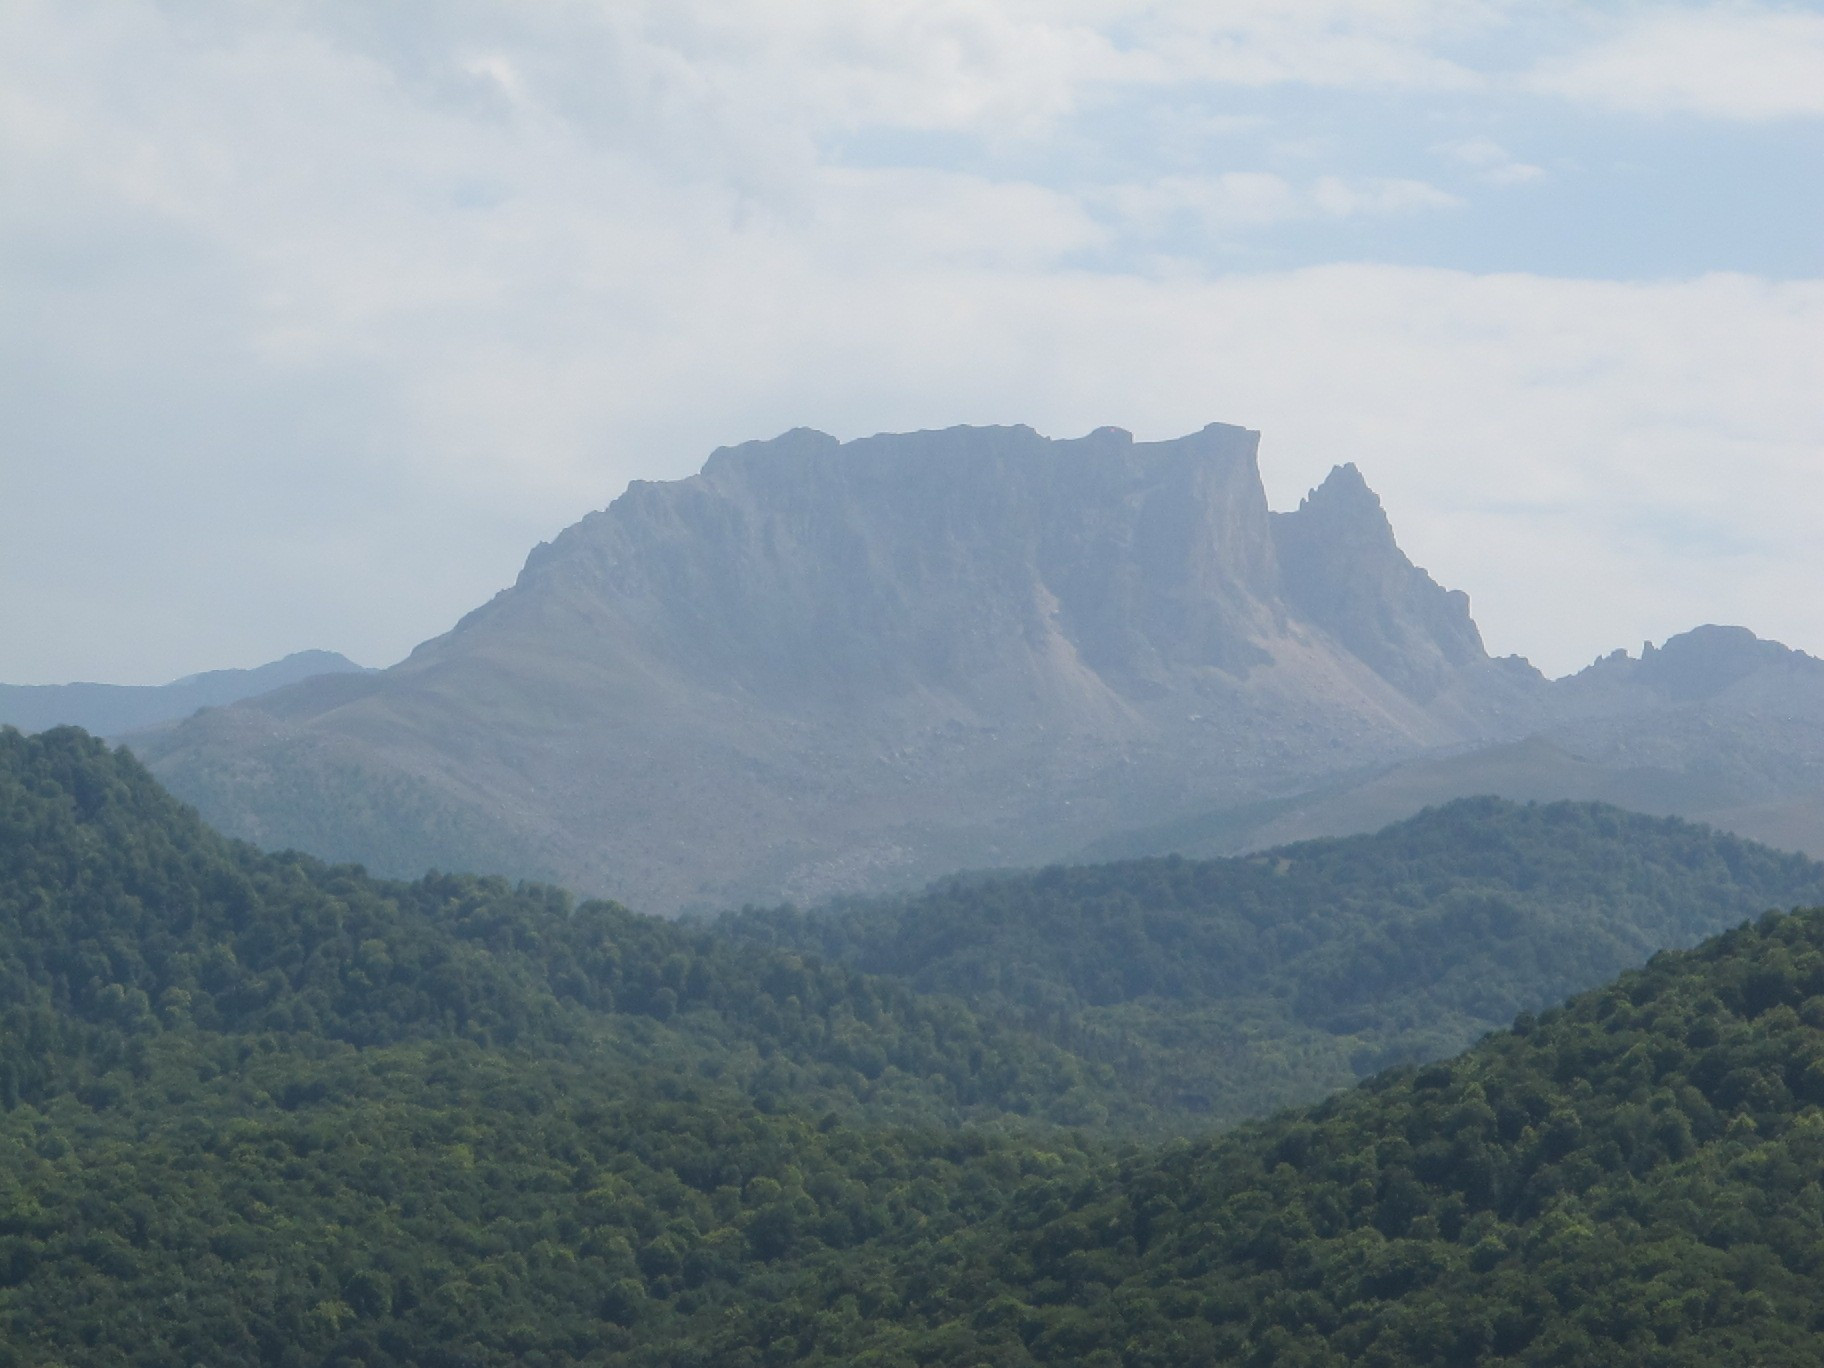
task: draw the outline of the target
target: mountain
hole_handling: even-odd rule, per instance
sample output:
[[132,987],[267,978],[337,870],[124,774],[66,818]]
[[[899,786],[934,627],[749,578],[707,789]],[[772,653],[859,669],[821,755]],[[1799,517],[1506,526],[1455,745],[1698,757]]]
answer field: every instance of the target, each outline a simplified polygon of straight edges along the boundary
[[1339,466],[1292,511],[1271,512],[1257,472],[1257,433],[1214,424],[1177,441],[1143,443],[1112,427],[1060,442],[1018,426],[888,435],[844,443],[807,429],[717,452],[688,480],[642,483],[532,552],[516,583],[388,671],[313,679],[132,738],[159,777],[230,834],[412,877],[428,869],[504,869],[664,913],[912,888],[951,871],[1164,853],[1222,855],[1378,828],[1459,796],[1596,800],[1700,821],[1824,856],[1824,663],[1738,627],[1706,626],[1551,682],[1522,660],[1489,658],[1464,595],[1441,586],[1402,553],[1382,505],[1353,465]]
[[564,882],[660,911],[913,884],[956,867],[1036,863],[1111,832],[1223,805],[1262,801],[1410,755],[1519,735],[1539,717],[1546,682],[1522,662],[1489,660],[1462,596],[1442,589],[1400,552],[1380,505],[1352,467],[1341,468],[1292,513],[1269,512],[1256,465],[1257,433],[1215,425],[1176,441],[1141,444],[1116,428],[1055,442],[1024,428],[963,428],[841,442],[809,430],[718,452],[689,480],[643,483],[533,552],[515,585],[388,671],[307,682],[134,741],[158,775],[229,833],[399,873],[492,867]]
[[127,686],[84,683],[30,686],[0,685],[0,723],[33,733],[61,725],[76,725],[96,734],[113,736],[189,716],[201,708],[223,706],[316,676],[360,672],[363,668],[335,652],[312,650],[293,653],[278,661],[250,669],[229,669],[194,674],[161,686]]
[[1271,516],[1284,600],[1294,613],[1325,630],[1378,673],[1414,696],[1429,698],[1487,660],[1465,593],[1443,589],[1400,553],[1382,507],[1353,463],[1338,468],[1292,512]]
[[943,880],[920,894],[850,901],[811,911],[745,909],[714,922],[719,932],[774,951],[792,949],[966,1001],[973,1010],[1020,1021],[1115,1067],[1128,1089],[1169,1112],[1230,1122],[1322,1096],[1392,1064],[1452,1055],[1514,1019],[1606,981],[1666,948],[1686,946],[1771,908],[1824,904],[1824,865],[1672,818],[1649,817],[1598,804],[1525,805],[1479,797],[1453,801],[1371,835],[1305,842],[1249,857],[1196,861],[1176,857]]
[[1101,859],[1164,851],[1208,855],[1250,850],[1313,837],[1371,830],[1462,794],[1490,794],[1523,801],[1569,798],[1602,801],[1643,812],[1677,814],[1781,847],[1824,855],[1824,662],[1736,627],[1704,626],[1643,650],[1638,659],[1620,651],[1551,686],[1540,723],[1520,740],[1478,747],[1456,748],[1340,777],[1276,803],[1216,810],[1149,829],[1113,834],[1085,847],[1082,858]]

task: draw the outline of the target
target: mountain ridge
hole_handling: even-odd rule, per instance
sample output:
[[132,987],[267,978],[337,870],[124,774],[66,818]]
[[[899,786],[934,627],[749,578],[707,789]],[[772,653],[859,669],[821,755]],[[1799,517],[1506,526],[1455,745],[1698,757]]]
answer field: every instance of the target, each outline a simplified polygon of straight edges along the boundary
[[1552,682],[1520,658],[1490,659],[1464,595],[1440,584],[1401,551],[1385,509],[1354,465],[1340,465],[1293,510],[1271,511],[1258,472],[1258,432],[1215,423],[1177,440],[1142,443],[1116,427],[1061,441],[1020,426],[877,435],[844,443],[808,428],[715,451],[693,477],[643,483],[532,550],[514,583],[386,672],[317,679],[133,739],[159,776],[229,833],[410,876],[429,868],[500,868],[663,912],[903,889],[960,868],[1038,865],[1086,852],[1153,853],[1163,832],[1205,832],[1195,854],[1218,854],[1377,827],[1454,796],[1595,797],[1690,816],[1824,855],[1824,665],[1738,628],[1708,627]]
[[46,685],[0,685],[0,725],[13,725],[29,733],[63,725],[75,725],[99,735],[111,736],[182,719],[200,708],[223,706],[316,676],[365,672],[365,668],[334,651],[304,650],[257,667],[207,671],[188,675],[164,685],[140,686],[80,682]]
[[1517,739],[1426,754],[1336,779],[1267,807],[1207,812],[1160,829],[1113,834],[1084,848],[1086,859],[1174,850],[1189,855],[1231,854],[1290,841],[1372,830],[1444,800],[1482,793],[1518,801],[1589,800],[1699,821],[1784,849],[1824,855],[1824,661],[1735,627],[1708,624],[1644,648],[1639,658],[1620,650],[1549,686],[1550,711]]
[[1516,1018],[1603,983],[1662,950],[1682,948],[1769,909],[1824,902],[1824,865],[1671,817],[1650,817],[1598,803],[1517,804],[1494,798],[1460,798],[1369,834],[1304,841],[1244,856],[1201,861],[1172,856],[941,879],[918,894],[845,900],[811,910],[749,908],[717,917],[714,929],[768,950],[792,949],[904,982],[921,992],[956,995],[977,1010],[1043,1023],[1055,1037],[1103,1043],[1128,1084],[1222,1122],[1321,1097],[1387,1065],[1451,1056]]
[[[1341,768],[1506,731],[1501,713],[1527,707],[1532,680],[1486,658],[1464,606],[1400,554],[1377,500],[1353,510],[1327,495],[1288,515],[1270,513],[1258,472],[1258,433],[1216,423],[1176,441],[1144,443],[1115,428],[1060,442],[1019,427],[890,434],[844,443],[807,429],[718,451],[687,480],[641,483],[532,552],[516,582],[390,670],[355,683],[317,682],[144,739],[152,768],[228,831],[276,844],[305,833],[323,853],[407,874],[476,842],[503,867],[662,910],[912,883],[960,866],[1044,860],[1125,821],[1123,813],[1182,804],[1185,789],[1249,799]],[[1377,667],[1285,598],[1286,571],[1310,596],[1339,577],[1300,529],[1316,518],[1350,528],[1380,559],[1387,603],[1376,630],[1421,662],[1402,672],[1390,646]],[[325,816],[335,771],[407,796],[422,828],[460,833],[441,843],[374,809],[330,832]]]

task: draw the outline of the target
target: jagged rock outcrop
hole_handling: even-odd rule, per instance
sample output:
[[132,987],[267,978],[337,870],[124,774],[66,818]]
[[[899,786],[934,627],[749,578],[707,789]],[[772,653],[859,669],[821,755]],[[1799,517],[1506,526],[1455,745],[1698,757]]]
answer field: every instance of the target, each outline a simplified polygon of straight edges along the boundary
[[1379,500],[1352,463],[1340,466],[1292,512],[1273,515],[1272,525],[1287,607],[1305,620],[1322,627],[1379,674],[1416,699],[1429,700],[1463,670],[1487,660],[1480,633],[1470,615],[1468,595],[1439,585],[1401,553]]
[[532,554],[516,584],[387,672],[312,682],[139,740],[159,776],[229,832],[405,873],[452,865],[557,879],[657,910],[906,884],[953,868],[1054,859],[1101,835],[1213,806],[1268,800],[1336,775],[1429,750],[1514,735],[1546,685],[1529,667],[1488,659],[1463,601],[1401,555],[1379,504],[1351,467],[1339,471],[1294,514],[1270,514],[1256,467],[1257,433],[1217,424],[1178,440],[1143,444],[1117,428],[1056,442],[1020,426],[887,435],[846,443],[807,430],[716,452],[694,478],[634,486]]
[[1778,680],[1816,687],[1824,685],[1824,661],[1758,636],[1745,627],[1710,624],[1670,638],[1660,648],[1646,642],[1638,659],[1618,650],[1563,681],[1562,692],[1568,698],[1608,701],[1627,691],[1637,695],[1642,702],[1686,703],[1713,699],[1749,679]]

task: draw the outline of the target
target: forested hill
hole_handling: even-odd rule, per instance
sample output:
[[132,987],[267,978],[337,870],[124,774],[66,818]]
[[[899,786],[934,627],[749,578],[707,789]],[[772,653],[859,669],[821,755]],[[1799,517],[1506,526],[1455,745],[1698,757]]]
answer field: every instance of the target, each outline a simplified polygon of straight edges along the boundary
[[1824,865],[1676,819],[1647,817],[1598,804],[1527,805],[1468,798],[1429,811],[1371,836],[1308,842],[1249,857],[1202,861],[1167,858],[948,880],[916,896],[842,903],[811,912],[749,909],[720,919],[721,931],[757,944],[798,949],[900,979],[922,991],[958,995],[985,1012],[1015,1012],[1052,1036],[1117,1063],[1130,1084],[1169,1105],[1230,1120],[1322,1095],[1390,1064],[1448,1056],[1516,1017],[1601,983],[1664,948],[1682,947],[1769,909],[1824,903]]
[[408,885],[224,841],[167,796],[131,757],[68,728],[28,737],[0,728],[0,1364],[675,1363],[673,1326],[720,1310],[802,1260],[984,1219],[1019,1174],[1081,1169],[1080,1145],[1055,1134],[1039,1149],[1010,1137],[1050,1122],[1087,1123],[1136,1109],[1112,1075],[1046,1042],[853,970],[725,944],[604,902],[575,905],[553,889],[437,875]]
[[[926,1250],[830,1263],[775,1304],[729,1320],[706,1360],[714,1363],[1087,1364],[1166,1368],[1187,1364],[1526,1368],[1599,1364],[1621,1368],[1723,1368],[1824,1363],[1824,1187],[1824,912],[1774,914],[1689,952],[1668,952],[1610,986],[1494,1036],[1456,1060],[1383,1076],[1331,1101],[1207,1141],[1135,1153],[1080,1178],[1030,1185],[998,1217]],[[895,1315],[830,1314],[857,1297],[895,1308]],[[798,1354],[763,1359],[761,1346],[787,1344]]]
[[1817,1361],[1816,1275],[1824,1268],[1824,913],[1773,917],[1488,1040],[1460,1061],[1384,1076],[1342,1098],[1213,1139],[1150,1147],[1046,1125],[1143,1111],[1150,1086],[968,1005],[784,950],[724,940],[540,887],[441,876],[406,885],[222,841],[166,796],[133,760],[69,729],[28,738],[0,729],[0,1365],[659,1365],[1238,1364],[1727,1364]]
[[[51,1095],[85,1051],[105,1065],[123,1043],[185,1030],[371,1045],[444,1038],[538,1052],[618,1056],[720,1081],[769,1106],[791,1102],[929,1123],[1018,1114],[1076,1124],[1100,1119],[1118,1097],[1112,1076],[1023,1031],[999,1027],[952,1001],[926,999],[901,985],[783,951],[760,954],[606,902],[573,903],[560,889],[438,874],[407,885],[291,853],[272,855],[219,837],[168,795],[133,758],[70,728],[28,737],[0,728],[0,999],[9,1011],[0,1079],[8,1098]],[[66,1058],[33,1046],[61,1030]]]

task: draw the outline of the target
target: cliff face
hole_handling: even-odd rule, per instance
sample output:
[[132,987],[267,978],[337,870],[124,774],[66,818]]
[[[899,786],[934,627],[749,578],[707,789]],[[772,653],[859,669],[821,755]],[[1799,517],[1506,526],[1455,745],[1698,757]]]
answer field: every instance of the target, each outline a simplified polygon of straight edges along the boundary
[[1209,670],[1236,681],[1277,660],[1268,643],[1318,629],[1401,692],[1423,702],[1458,673],[1488,663],[1463,594],[1444,590],[1401,554],[1379,503],[1352,467],[1341,468],[1293,514],[1269,514],[1256,463],[1257,433],[1216,425],[1174,442],[1139,444],[1119,428],[1054,442],[1022,427],[882,436],[844,445],[810,430],[715,453],[699,476],[664,484],[637,482],[615,503],[535,551],[515,588],[423,652],[428,658],[561,604],[596,628],[571,644],[582,653],[641,656],[703,688],[731,691],[796,711],[875,705],[913,691],[937,691],[969,706],[1020,707],[1039,696],[1143,703]]
[[198,718],[142,746],[162,778],[229,831],[400,871],[484,860],[514,873],[553,877],[655,910],[908,883],[955,867],[1054,859],[1101,835],[1215,804],[1269,799],[1343,770],[1507,732],[1545,683],[1487,658],[1463,596],[1445,591],[1401,554],[1378,502],[1351,466],[1338,471],[1293,514],[1269,513],[1256,466],[1257,433],[1216,424],[1174,442],[1138,443],[1117,428],[1055,442],[1022,427],[885,435],[844,444],[806,429],[715,453],[694,478],[641,484],[532,553],[517,583],[389,672],[310,685]]
[[1020,692],[1143,695],[1176,671],[1214,668],[1240,674],[1265,659],[1254,641],[1271,628],[1278,578],[1250,432],[1213,427],[1179,442],[1137,445],[1123,432],[1107,428],[1077,442],[1050,442],[1026,428],[974,429],[880,437],[846,445],[808,430],[715,453],[699,476],[666,484],[636,483],[623,497],[534,553],[514,590],[464,624],[456,635],[493,630],[557,601],[600,626],[578,649],[633,650],[701,688],[733,691],[795,712],[876,705],[913,691],[936,690],[964,704],[999,708],[1023,702]]
[[1380,503],[1353,464],[1340,466],[1292,512],[1272,516],[1287,608],[1309,622],[1322,627],[1379,674],[1416,699],[1429,700],[1460,671],[1488,659],[1465,593],[1443,589],[1401,553]]

